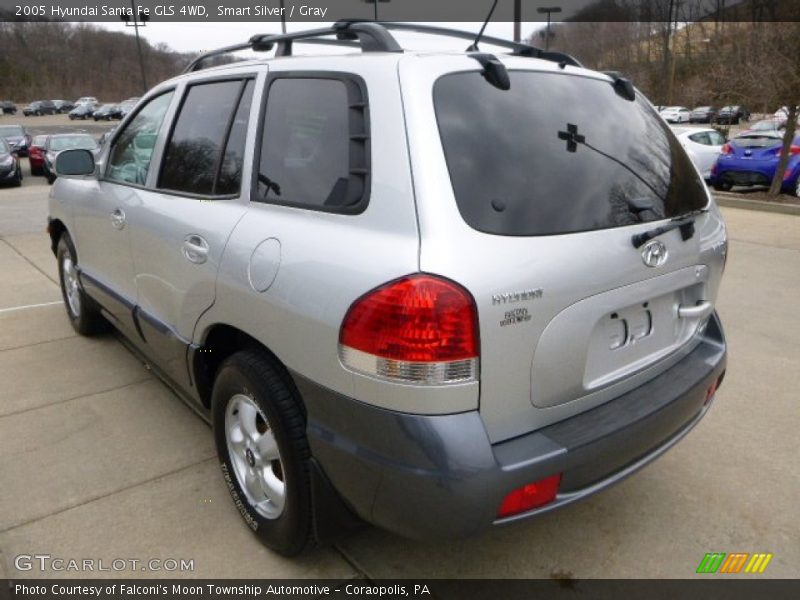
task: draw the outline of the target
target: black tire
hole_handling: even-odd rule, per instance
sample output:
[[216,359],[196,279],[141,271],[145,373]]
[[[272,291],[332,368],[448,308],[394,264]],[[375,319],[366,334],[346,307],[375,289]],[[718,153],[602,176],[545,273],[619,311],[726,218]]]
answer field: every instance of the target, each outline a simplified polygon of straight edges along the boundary
[[21,166],[17,165],[17,176],[14,182],[15,187],[19,187],[22,185],[23,179],[23,175]]
[[731,190],[733,186],[732,183],[723,181],[724,182],[715,182],[713,185],[714,189],[718,191],[724,191],[726,192]]
[[105,330],[108,324],[102,316],[96,303],[87,296],[76,279],[76,292],[79,303],[77,314],[68,298],[67,288],[68,284],[65,280],[66,257],[71,260],[73,265],[77,265],[77,255],[70,237],[68,233],[64,232],[59,239],[56,253],[58,264],[59,278],[62,295],[68,317],[73,328],[79,335],[90,336]]
[[57,178],[53,174],[48,172],[46,175],[46,179],[48,184],[52,186],[56,179]]
[[[306,419],[298,393],[285,370],[264,352],[257,350],[245,350],[234,354],[223,362],[216,375],[212,395],[212,419],[215,443],[224,479],[234,503],[248,526],[266,546],[285,556],[294,556],[302,552],[310,543],[312,514],[309,469],[310,450],[305,432]],[[238,469],[234,465],[229,447],[226,417],[236,422],[238,412],[236,408],[242,400],[257,405],[256,421],[260,435],[271,432],[277,444],[278,459],[262,462],[249,450],[237,457]],[[267,516],[250,501],[241,481],[241,470],[250,468],[255,473],[259,464],[268,466],[268,472],[277,473],[284,486],[284,505],[276,515]],[[277,511],[274,505],[266,502],[267,507]],[[265,499],[269,497],[262,492],[261,496]],[[244,443],[250,443],[249,437]]]

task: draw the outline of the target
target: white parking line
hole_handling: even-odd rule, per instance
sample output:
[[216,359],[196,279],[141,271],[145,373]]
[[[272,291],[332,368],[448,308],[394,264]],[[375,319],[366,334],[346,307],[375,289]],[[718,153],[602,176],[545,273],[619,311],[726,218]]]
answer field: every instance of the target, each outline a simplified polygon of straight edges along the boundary
[[2,313],[11,312],[28,309],[55,305],[62,304],[62,301],[56,301],[44,303],[27,305],[0,309],[0,314]]

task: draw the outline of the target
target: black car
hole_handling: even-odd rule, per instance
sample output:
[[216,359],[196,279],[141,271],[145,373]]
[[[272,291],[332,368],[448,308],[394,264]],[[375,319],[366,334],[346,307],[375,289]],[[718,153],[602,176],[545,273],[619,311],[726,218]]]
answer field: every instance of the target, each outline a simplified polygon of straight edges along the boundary
[[16,114],[17,110],[16,106],[13,102],[9,101],[0,101],[0,113],[5,114]]
[[96,107],[96,105],[90,104],[79,104],[69,112],[69,119],[72,120],[79,119],[83,120],[87,118],[91,118]]
[[726,106],[719,110],[715,119],[716,123],[723,124],[737,124],[741,121],[749,121],[750,117],[750,112],[746,107],[738,105],[734,105],[732,106]]
[[121,119],[122,115],[119,106],[115,104],[104,104],[93,112],[93,117],[95,121],[102,120]]
[[67,113],[75,107],[74,103],[64,100],[51,100],[59,114]]
[[717,114],[717,109],[711,106],[701,106],[693,109],[690,114],[690,123],[712,123]]
[[5,184],[10,184],[18,186],[22,184],[23,175],[18,156],[12,149],[5,139],[0,138],[0,183]]
[[14,125],[0,125],[0,138],[4,139],[9,146],[11,150],[19,156],[28,156],[29,149],[31,144],[31,137],[27,132],[23,126],[16,124]]
[[26,116],[41,116],[46,114],[51,115],[56,114],[57,110],[52,101],[46,100],[35,101],[23,108],[23,114]]

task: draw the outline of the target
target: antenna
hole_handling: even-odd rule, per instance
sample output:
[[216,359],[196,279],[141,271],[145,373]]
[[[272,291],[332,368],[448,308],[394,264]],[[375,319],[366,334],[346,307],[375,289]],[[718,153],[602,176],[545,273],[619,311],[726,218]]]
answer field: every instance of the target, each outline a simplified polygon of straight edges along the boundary
[[472,45],[467,48],[468,53],[469,52],[479,51],[478,45],[489,22],[490,22],[499,0],[494,0],[494,2],[485,21],[484,22]]

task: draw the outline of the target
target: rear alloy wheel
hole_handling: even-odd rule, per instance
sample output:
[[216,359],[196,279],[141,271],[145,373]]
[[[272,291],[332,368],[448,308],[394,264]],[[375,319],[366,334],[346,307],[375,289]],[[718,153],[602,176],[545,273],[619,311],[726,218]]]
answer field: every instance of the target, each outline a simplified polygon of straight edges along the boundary
[[106,322],[100,314],[97,306],[84,292],[79,281],[76,254],[69,234],[63,233],[59,240],[57,248],[57,256],[62,295],[70,322],[77,333],[88,336],[101,331],[105,328]]
[[257,350],[249,350],[236,353],[224,361],[215,380],[212,395],[212,417],[215,442],[224,479],[235,505],[245,522],[264,544],[282,555],[293,556],[303,551],[309,542],[311,534],[311,499],[309,469],[310,451],[305,432],[305,419],[296,390],[284,371],[268,355]]
[[733,186],[731,182],[725,181],[720,181],[722,182],[717,182],[713,184],[714,189],[718,191],[722,191],[726,192],[731,190]]

